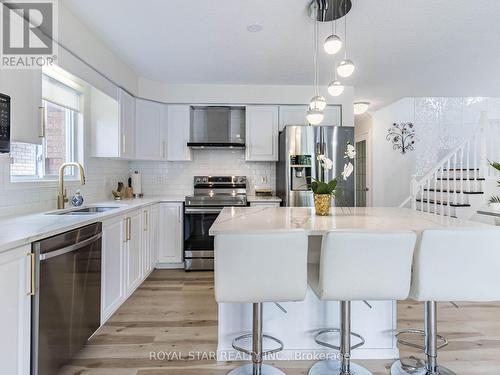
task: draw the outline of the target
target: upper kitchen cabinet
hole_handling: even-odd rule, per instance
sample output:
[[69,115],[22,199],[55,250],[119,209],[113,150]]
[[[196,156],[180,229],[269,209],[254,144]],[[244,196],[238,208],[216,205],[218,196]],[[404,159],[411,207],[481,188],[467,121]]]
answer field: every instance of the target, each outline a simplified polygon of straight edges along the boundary
[[90,93],[92,139],[91,143],[92,155],[96,157],[103,157],[132,159],[135,154],[135,98],[123,90],[118,88],[118,101],[112,97],[93,87]]
[[11,100],[11,140],[14,142],[21,142],[35,144],[41,144],[44,136],[45,130],[42,102],[42,71],[38,69],[12,70],[0,70],[0,93],[10,96]]
[[246,161],[278,161],[278,125],[279,111],[278,106],[257,105],[259,106],[246,106]]
[[135,153],[135,143],[134,139],[135,135],[135,98],[122,89],[119,89],[118,95],[120,108],[119,117],[119,125],[121,138],[120,147],[120,157],[130,159],[134,157]]
[[168,112],[167,105],[142,99],[136,99],[135,120],[135,159],[142,160],[166,160],[167,144],[167,114]]
[[192,154],[187,144],[190,138],[190,105],[168,105],[167,136],[167,160],[172,161],[192,161]]
[[[308,105],[285,105],[279,107],[279,131],[282,131],[286,125],[308,125],[306,118],[306,113],[308,109]],[[343,124],[341,124],[341,113],[342,107],[339,105],[330,105],[325,108],[324,113],[324,119],[321,125],[339,126]]]

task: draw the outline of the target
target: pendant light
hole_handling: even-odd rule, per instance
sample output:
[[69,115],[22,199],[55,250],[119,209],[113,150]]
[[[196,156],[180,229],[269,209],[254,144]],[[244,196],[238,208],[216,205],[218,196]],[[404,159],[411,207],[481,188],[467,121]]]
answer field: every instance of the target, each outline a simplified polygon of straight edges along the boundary
[[357,115],[364,114],[368,109],[370,105],[370,103],[368,102],[354,102],[354,114]]
[[353,61],[347,58],[347,11],[344,17],[344,37],[345,41],[344,54],[344,59],[339,63],[337,67],[337,71],[338,75],[344,78],[349,77],[354,73],[355,67]]
[[333,3],[331,9],[332,7],[332,34],[326,38],[323,46],[326,53],[332,55],[334,55],[339,52],[342,47],[342,42],[341,38],[337,35],[336,30],[336,5],[337,4]]
[[344,85],[335,77],[334,81],[331,82],[328,87],[328,91],[330,95],[336,97],[341,95],[344,91]]
[[319,95],[319,87],[318,89],[319,81],[318,56],[318,21],[314,20],[314,78],[315,94],[311,100],[309,105],[309,109],[306,116],[308,122],[312,125],[319,125],[323,120],[324,116],[323,111],[326,106],[326,102],[325,98]]

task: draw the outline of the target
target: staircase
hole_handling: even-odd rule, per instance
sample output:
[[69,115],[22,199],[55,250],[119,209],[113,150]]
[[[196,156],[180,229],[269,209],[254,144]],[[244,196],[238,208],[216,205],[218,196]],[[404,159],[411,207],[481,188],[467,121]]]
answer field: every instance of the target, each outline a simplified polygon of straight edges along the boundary
[[489,122],[485,111],[481,115],[479,130],[439,161],[435,167],[422,177],[412,176],[410,188],[410,196],[401,206],[409,206],[413,209],[437,215],[468,219],[482,206],[486,205],[495,180],[499,178],[498,172],[488,165],[488,160],[500,160],[500,126],[495,126]]

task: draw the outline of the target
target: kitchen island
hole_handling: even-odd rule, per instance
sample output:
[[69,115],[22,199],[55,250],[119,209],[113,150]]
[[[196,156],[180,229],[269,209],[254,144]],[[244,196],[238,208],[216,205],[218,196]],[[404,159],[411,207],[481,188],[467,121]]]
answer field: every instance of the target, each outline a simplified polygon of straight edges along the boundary
[[[316,216],[313,208],[291,207],[270,208],[260,207],[248,207],[244,208],[224,208],[210,229],[210,235],[303,231],[309,236],[308,263],[319,264],[321,236],[329,230],[365,230],[396,231],[411,230],[418,234],[427,229],[450,227],[473,227],[484,226],[480,223],[467,221],[400,208],[331,208],[331,216]],[[278,338],[284,342],[285,350],[277,354],[274,359],[293,360],[323,359],[328,351],[314,342],[314,333],[321,329],[339,326],[339,302],[320,302],[309,287],[305,300],[298,302],[281,303],[286,313],[278,306],[272,303],[264,303],[264,332]],[[365,337],[365,345],[353,351],[353,358],[372,359],[389,359],[398,357],[398,351],[393,333],[397,326],[397,301],[368,301],[370,306],[360,301],[352,303],[352,330]],[[252,319],[251,304],[221,303],[219,307],[218,360],[228,360],[241,358],[231,346],[232,338],[251,330]]]

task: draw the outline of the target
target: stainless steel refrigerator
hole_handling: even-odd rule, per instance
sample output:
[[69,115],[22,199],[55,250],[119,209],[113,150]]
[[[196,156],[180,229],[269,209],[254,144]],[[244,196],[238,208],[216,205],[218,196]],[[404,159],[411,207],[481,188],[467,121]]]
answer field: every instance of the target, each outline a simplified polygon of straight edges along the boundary
[[[347,143],[354,145],[354,128],[338,126],[294,126],[287,125],[279,135],[279,160],[276,167],[276,193],[282,200],[284,206],[299,207],[312,207],[314,203],[311,187],[311,178],[330,180],[337,176],[343,171],[347,159],[344,159]],[[338,193],[332,204],[338,207],[354,207],[354,173],[345,181],[339,176],[338,181]],[[334,162],[333,170],[326,170],[320,167],[316,155],[323,154]],[[353,165],[354,161],[350,160]]]

